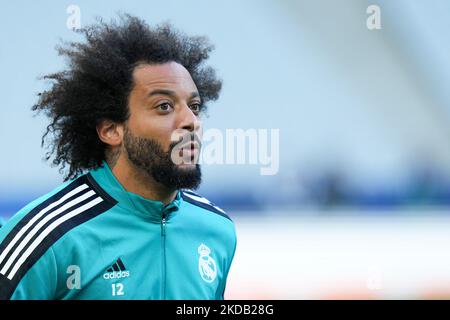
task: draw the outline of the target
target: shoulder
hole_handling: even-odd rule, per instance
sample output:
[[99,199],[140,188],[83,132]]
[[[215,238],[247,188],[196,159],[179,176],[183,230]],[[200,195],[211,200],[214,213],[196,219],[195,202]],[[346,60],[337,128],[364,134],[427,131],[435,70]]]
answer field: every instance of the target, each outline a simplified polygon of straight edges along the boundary
[[[109,209],[118,202],[108,195],[95,181],[89,174],[84,174],[76,179],[66,182],[44,195],[33,201],[20,210],[0,229],[3,235],[6,232],[10,234],[21,230],[35,229],[31,227],[48,227],[44,229],[63,226],[65,222],[70,221],[71,223],[88,218],[92,218],[94,214],[99,214]],[[0,235],[0,243],[6,241]]]
[[[185,202],[197,209],[207,213],[209,217],[208,219],[202,218],[194,220],[199,229],[208,230],[209,234],[221,239],[224,240],[223,243],[230,257],[233,257],[237,241],[236,228],[234,223],[224,210],[219,207],[209,200],[197,193],[190,190],[183,189],[181,192],[181,196]],[[193,212],[195,216],[200,217],[197,212]]]
[[95,182],[88,173],[74,180],[67,182],[27,205],[11,218],[0,230],[0,277],[6,277],[11,280],[20,280],[25,274],[58,240],[72,229],[112,208],[117,202],[107,195]]
[[183,189],[182,191],[181,189],[181,196],[183,200],[199,208],[203,209],[227,219],[232,222],[231,218],[227,215],[225,211],[206,198],[191,190],[187,189]]

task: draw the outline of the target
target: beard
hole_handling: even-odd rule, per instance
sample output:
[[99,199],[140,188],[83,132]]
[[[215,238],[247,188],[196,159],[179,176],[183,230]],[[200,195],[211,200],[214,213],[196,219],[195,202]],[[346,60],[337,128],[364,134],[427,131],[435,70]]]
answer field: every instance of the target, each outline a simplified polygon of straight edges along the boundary
[[146,173],[157,182],[170,189],[180,189],[185,188],[194,190],[198,188],[201,182],[201,172],[200,165],[196,164],[185,168],[178,167],[171,159],[171,153],[178,142],[172,142],[167,152],[165,152],[162,145],[153,139],[140,137],[134,135],[125,127],[124,136],[124,147],[127,153],[129,159],[132,164]]

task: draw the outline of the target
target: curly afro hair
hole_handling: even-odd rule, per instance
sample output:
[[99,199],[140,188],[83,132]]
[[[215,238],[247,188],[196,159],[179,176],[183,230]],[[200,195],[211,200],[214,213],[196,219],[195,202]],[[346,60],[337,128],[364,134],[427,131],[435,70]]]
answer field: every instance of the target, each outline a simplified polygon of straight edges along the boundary
[[203,65],[213,48],[205,37],[192,37],[181,33],[168,24],[160,25],[152,28],[139,18],[128,15],[121,15],[119,19],[108,24],[99,19],[96,24],[79,30],[87,41],[81,42],[70,42],[57,47],[59,55],[68,57],[68,69],[41,77],[51,81],[51,88],[38,94],[39,100],[31,109],[36,112],[43,111],[51,120],[42,138],[42,147],[48,142],[45,158],[48,162],[53,156],[52,165],[60,167],[61,174],[68,167],[64,180],[72,179],[86,171],[101,166],[104,159],[107,145],[99,139],[96,129],[97,124],[105,118],[121,124],[129,118],[128,97],[133,85],[132,72],[137,65],[142,63],[159,64],[169,62],[176,62],[184,66],[190,73],[198,89],[203,104],[218,98],[222,83],[216,76],[214,69]]

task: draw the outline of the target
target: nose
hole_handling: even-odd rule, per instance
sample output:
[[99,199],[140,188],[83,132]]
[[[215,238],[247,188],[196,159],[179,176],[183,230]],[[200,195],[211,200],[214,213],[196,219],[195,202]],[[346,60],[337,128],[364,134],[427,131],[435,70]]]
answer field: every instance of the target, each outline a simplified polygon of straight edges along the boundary
[[194,132],[200,129],[200,122],[196,115],[193,112],[187,105],[184,105],[181,109],[179,117],[179,120],[178,129],[186,130],[190,132]]

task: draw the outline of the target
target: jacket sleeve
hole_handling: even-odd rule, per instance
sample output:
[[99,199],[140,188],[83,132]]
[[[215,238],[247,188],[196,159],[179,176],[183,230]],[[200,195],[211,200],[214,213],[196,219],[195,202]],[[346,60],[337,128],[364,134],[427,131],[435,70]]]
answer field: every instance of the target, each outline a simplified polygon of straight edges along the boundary
[[45,254],[31,267],[25,275],[18,283],[11,297],[11,300],[51,300],[56,298],[55,295],[57,284],[57,274],[55,258],[52,248],[49,248]]
[[33,265],[27,265],[25,261],[20,270],[26,270],[26,272],[17,272],[13,277],[11,274],[16,263],[18,263],[19,257],[10,261],[7,258],[11,258],[11,254],[17,246],[13,247],[8,251],[7,247],[14,235],[15,226],[19,223],[27,210],[22,210],[25,212],[20,212],[11,218],[0,230],[0,300],[17,299],[27,300],[38,299],[42,300],[47,299],[54,299],[56,290],[57,278],[56,262],[52,247],[51,247],[37,259]]

